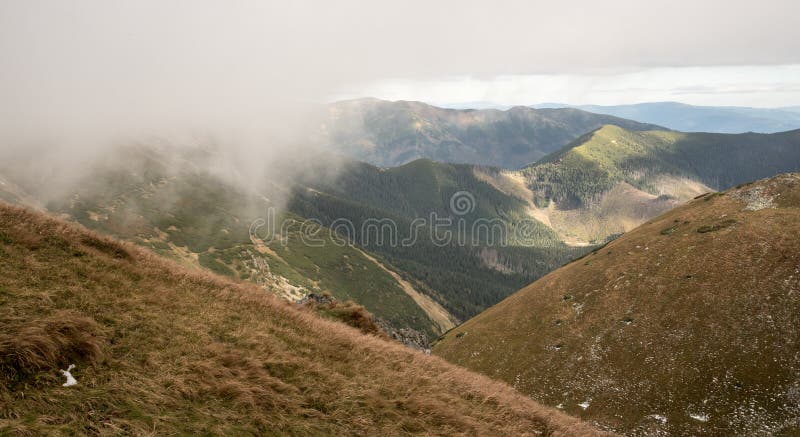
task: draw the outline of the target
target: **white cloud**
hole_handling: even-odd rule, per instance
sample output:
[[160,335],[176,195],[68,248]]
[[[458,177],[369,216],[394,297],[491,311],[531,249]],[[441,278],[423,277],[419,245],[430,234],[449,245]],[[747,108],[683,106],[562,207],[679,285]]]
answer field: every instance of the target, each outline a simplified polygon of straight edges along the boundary
[[516,95],[537,100],[577,101],[587,96],[613,100],[621,91],[603,92],[608,86],[654,88],[658,91],[635,94],[644,98],[658,97],[672,79],[660,75],[648,81],[650,72],[673,67],[800,64],[799,1],[658,0],[555,1],[533,0],[454,0],[387,2],[368,0],[313,1],[242,0],[230,2],[207,0],[143,0],[124,2],[101,0],[11,0],[0,2],[0,138],[8,131],[78,130],[90,131],[186,125],[279,131],[301,118],[305,103],[374,82],[398,77],[418,88],[418,83],[444,77],[473,77],[428,88],[437,99],[467,98],[480,93],[481,98],[509,101]]
[[546,102],[574,104],[621,104],[654,101],[679,101],[692,104],[767,107],[787,106],[800,104],[800,64],[792,65],[693,67],[653,68],[624,72],[609,72],[602,74],[508,75],[482,79],[471,77],[454,77],[432,80],[393,79],[377,81],[362,87],[354,86],[343,90],[336,98],[368,95],[391,100],[418,100],[447,105],[473,103],[495,104],[501,106],[524,105]]

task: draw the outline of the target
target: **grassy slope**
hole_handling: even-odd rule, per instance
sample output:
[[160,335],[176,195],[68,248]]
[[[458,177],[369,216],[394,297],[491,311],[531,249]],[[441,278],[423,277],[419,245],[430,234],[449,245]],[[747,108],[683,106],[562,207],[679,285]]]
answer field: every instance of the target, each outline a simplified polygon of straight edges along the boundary
[[[274,241],[266,252],[251,243],[247,230],[253,220],[263,216],[269,204],[257,190],[248,193],[215,174],[204,171],[203,151],[193,151],[202,156],[186,158],[178,151],[141,147],[113,152],[70,189],[52,198],[47,209],[68,215],[89,228],[132,241],[191,266],[202,266],[216,273],[269,285],[279,285],[283,293],[295,297],[304,293],[328,291],[341,300],[352,299],[399,328],[408,327],[423,331],[433,338],[453,325],[433,322],[393,277],[354,248],[332,245],[328,229],[322,229],[325,247],[307,247],[298,238],[299,231],[291,231],[285,247]],[[439,217],[457,219],[450,211],[450,197],[458,191],[469,191],[476,199],[475,211],[463,217],[470,223],[480,219],[500,219],[508,226],[525,217],[525,203],[477,179],[470,166],[443,164],[422,159],[399,168],[384,170],[366,164],[320,159],[308,164],[312,169],[287,180],[279,177],[262,182],[266,197],[289,197],[287,216],[302,221],[302,217],[317,218],[329,226],[335,219],[350,218],[358,231],[368,218],[396,220],[401,239],[409,237],[414,219],[436,212]],[[416,245],[409,247],[367,244],[367,250],[449,311],[452,319],[463,320],[497,302],[510,293],[582,252],[565,246],[552,231],[543,225],[526,230],[524,241],[511,241],[507,247],[485,248],[485,243],[438,247],[422,229]]]
[[[438,434],[593,434],[590,428],[565,415],[541,407],[503,385],[427,356],[318,318],[247,284],[184,268],[130,244],[116,242],[74,225],[0,204],[0,369],[0,433],[180,434],[388,434],[411,433]],[[78,386],[64,388],[56,370],[74,362]]]
[[[433,339],[443,331],[401,288],[400,284],[387,272],[360,251],[350,246],[335,245],[328,229],[323,228],[317,237],[326,241],[325,247],[313,247],[303,243],[297,232],[287,237],[286,244],[276,241],[269,245],[280,258],[280,262],[274,262],[270,265],[281,265],[291,270],[291,274],[285,276],[300,275],[296,282],[302,285],[305,281],[307,290],[329,290],[337,299],[345,301],[351,300],[362,305],[372,313],[391,322],[396,328],[409,327],[424,332]],[[451,327],[453,323],[449,323],[443,329]]]
[[[270,245],[272,253],[264,253],[252,244],[248,231],[253,220],[264,216],[268,203],[253,193],[248,193],[212,174],[197,170],[174,156],[161,157],[145,150],[125,150],[129,155],[124,164],[116,162],[95,169],[70,192],[47,204],[51,211],[68,214],[78,222],[92,229],[135,242],[190,266],[204,267],[216,273],[275,287],[276,283],[286,284],[285,288],[300,287],[300,291],[289,290],[285,293],[329,292],[340,300],[351,299],[363,305],[372,313],[398,327],[410,327],[434,336],[441,332],[428,317],[391,276],[357,250],[330,244],[329,229],[322,229],[319,238],[325,238],[329,243],[322,247],[309,247],[300,240],[300,226],[292,227],[283,240],[275,239]],[[288,217],[302,222],[302,218],[288,214]],[[167,157],[178,161],[169,164]]]
[[[780,176],[722,194],[711,194],[668,212],[581,259],[555,271],[448,333],[434,348],[435,353],[457,363],[513,384],[517,389],[548,405],[561,405],[569,412],[630,433],[645,434],[666,431],[675,435],[709,433],[719,435],[752,435],[758,433],[793,435],[800,432],[800,333],[800,174]],[[775,208],[748,210],[760,198],[772,198]],[[690,418],[690,414],[710,416],[706,423]],[[591,404],[585,411],[577,404],[587,401]],[[663,424],[654,415],[668,418]]]

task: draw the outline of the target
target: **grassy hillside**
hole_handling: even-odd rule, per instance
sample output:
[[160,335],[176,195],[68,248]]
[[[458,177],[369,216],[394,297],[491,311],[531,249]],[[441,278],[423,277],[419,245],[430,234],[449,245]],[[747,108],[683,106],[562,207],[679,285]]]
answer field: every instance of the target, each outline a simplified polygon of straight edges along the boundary
[[[585,249],[567,247],[549,227],[532,221],[519,233],[514,226],[529,218],[524,200],[507,195],[477,177],[472,166],[444,164],[422,159],[398,168],[385,170],[366,164],[333,158],[314,160],[306,172],[289,179],[270,174],[244,188],[206,169],[207,151],[137,147],[115,150],[55,196],[49,183],[23,183],[51,211],[65,214],[89,228],[140,244],[190,266],[206,268],[216,273],[261,284],[295,300],[307,293],[331,292],[338,300],[353,300],[398,328],[410,327],[434,337],[506,297],[510,293],[582,253]],[[375,235],[362,232],[367,220],[394,220],[396,242],[405,241],[415,232],[414,219],[429,219],[432,213],[452,223],[439,231],[456,236],[449,242],[433,241],[429,227],[417,229],[416,244],[406,245],[378,241]],[[275,230],[279,235],[265,244],[250,239],[250,223],[264,217],[268,207],[277,208],[276,222],[296,221],[297,225]],[[304,244],[302,224],[312,217],[324,225],[315,237],[325,242],[321,248]],[[502,236],[493,231],[494,242],[488,241],[488,230],[474,233],[478,241],[464,240],[475,222],[494,220],[503,228]],[[451,212],[451,197],[463,190],[473,197],[473,209],[461,217]],[[345,218],[353,224],[353,235],[335,235],[328,227]],[[355,246],[333,243],[344,238],[351,239]],[[0,174],[14,174],[11,168]]]
[[738,184],[784,172],[800,170],[800,130],[773,134],[741,134],[737,135],[656,131],[635,132],[608,125],[588,134],[561,150],[522,170],[522,174],[533,194],[535,206],[551,217],[553,226],[562,235],[571,235],[580,239],[601,241],[609,236],[632,229],[631,224],[638,225],[656,213],[663,212],[705,191],[726,189]]
[[[31,183],[32,197],[50,198],[43,205],[51,211],[64,214],[91,229],[136,243],[191,267],[205,268],[218,274],[253,282],[292,300],[300,299],[307,293],[328,292],[341,301],[353,300],[366,307],[368,311],[399,328],[413,328],[433,337],[453,326],[453,322],[435,323],[391,274],[356,248],[331,244],[316,248],[303,243],[301,223],[305,220],[287,211],[278,212],[277,220],[294,220],[297,224],[278,231],[283,233],[265,244],[250,239],[249,227],[254,220],[264,217],[268,206],[275,205],[257,190],[248,191],[207,170],[176,150],[163,151],[147,148],[125,148],[107,154],[107,159],[86,170],[84,176],[57,195],[48,194],[49,184],[40,188]],[[329,229],[321,228],[317,237],[331,241]]]
[[[580,205],[590,201],[617,182],[623,181],[652,194],[663,194],[670,189],[659,185],[659,178],[666,175],[693,179],[714,189],[724,189],[751,180],[800,168],[800,130],[773,134],[718,134],[663,131],[633,132],[609,125],[588,134],[562,150],[547,157],[527,169],[534,188],[550,188],[548,197],[552,200]],[[556,182],[536,184],[542,179]]]
[[[207,268],[216,273],[255,282],[295,300],[310,292],[329,292],[342,301],[353,300],[398,328],[409,327],[435,336],[501,300],[507,295],[589,250],[589,246],[602,243],[699,194],[775,172],[800,169],[800,131],[769,135],[688,134],[668,131],[631,131],[606,125],[520,172],[470,165],[446,164],[423,159],[389,169],[323,155],[285,165],[306,169],[290,178],[274,171],[245,185],[234,183],[208,167],[215,159],[214,150],[179,150],[138,147],[112,153],[58,195],[52,195],[48,178],[43,179],[44,195],[27,195],[19,189],[7,171],[1,171],[0,195],[24,204],[42,203],[51,211],[67,214],[87,227],[138,243],[191,266]],[[290,219],[301,224],[312,218],[322,223],[317,236],[328,243],[319,248],[304,244],[300,225],[277,231],[280,235],[265,244],[251,240],[248,229],[271,205],[280,209],[276,220]],[[392,221],[395,227],[379,242],[373,225]],[[460,195],[468,201],[467,211],[453,212],[452,199]],[[432,231],[431,214],[450,223]],[[356,246],[332,244],[334,235],[352,241]],[[343,234],[343,228],[328,229],[346,219],[353,227]],[[402,243],[416,236],[413,244]],[[422,218],[428,223],[416,228]]]
[[796,328],[800,323],[800,173],[779,176],[717,194],[705,195],[654,219],[584,257],[553,272],[448,333],[435,346],[433,352],[453,362],[505,381],[539,401],[631,435],[653,435],[664,432],[674,435],[796,435],[800,430],[800,334]]
[[[90,228],[128,240],[194,267],[202,267],[222,275],[252,281],[295,300],[308,293],[329,292],[340,301],[353,300],[397,328],[415,328],[432,338],[504,298],[513,291],[583,253],[586,249],[568,247],[546,225],[529,220],[520,233],[519,224],[529,217],[525,201],[506,194],[478,178],[473,167],[420,160],[398,168],[384,170],[370,165],[339,159],[319,159],[305,165],[311,168],[290,179],[271,174],[244,187],[208,169],[205,161],[213,160],[214,150],[160,149],[142,146],[114,150],[55,195],[47,181],[21,183],[51,211],[64,214]],[[276,208],[277,235],[265,244],[251,239],[249,228],[255,219],[265,218],[268,207]],[[395,244],[379,241],[374,234],[362,232],[367,221],[393,219]],[[414,219],[430,219],[430,214],[453,222],[438,232],[455,236],[448,243],[433,239],[429,227],[415,228]],[[315,238],[324,242],[320,247],[304,244],[303,224],[313,217],[323,224]],[[472,208],[465,216],[452,213],[451,198],[458,192],[469,192]],[[492,220],[502,228],[502,236],[492,229],[494,241],[489,241],[488,225],[472,237],[473,223]],[[336,235],[327,227],[345,219],[353,223],[353,235]],[[396,244],[410,238],[415,231],[418,237],[413,245]],[[356,245],[333,244],[346,238]],[[283,229],[279,227],[288,220],[296,223]],[[0,173],[14,175],[13,168]]]
[[576,109],[535,109],[517,106],[506,111],[494,110],[465,110],[438,108],[419,102],[392,102],[375,99],[359,99],[330,104],[328,119],[324,127],[325,140],[331,149],[360,160],[381,166],[397,166],[422,158],[445,162],[489,165],[507,168],[518,168],[560,148],[587,132],[606,124],[613,124],[634,130],[657,129],[656,125],[644,124],[606,115],[595,114]]
[[[594,435],[595,431],[574,419],[542,407],[501,384],[403,347],[319,318],[252,285],[186,269],[131,244],[117,242],[73,225],[2,204],[0,208],[0,411],[0,434],[223,434],[227,435],[274,434],[382,435],[415,434]],[[59,371],[71,363],[78,385],[65,388]]]

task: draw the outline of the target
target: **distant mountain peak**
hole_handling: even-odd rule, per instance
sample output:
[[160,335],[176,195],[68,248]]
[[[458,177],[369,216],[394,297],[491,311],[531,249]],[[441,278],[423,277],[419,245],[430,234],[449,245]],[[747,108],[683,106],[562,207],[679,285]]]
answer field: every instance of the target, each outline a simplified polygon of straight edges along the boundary
[[428,158],[438,161],[496,166],[513,169],[559,149],[583,134],[604,124],[617,124],[631,130],[659,129],[655,125],[639,123],[611,116],[594,114],[577,109],[551,110],[539,110],[524,106],[516,106],[506,110],[490,109],[465,110],[440,108],[421,102],[402,101],[392,102],[368,98],[334,103],[330,105],[331,118],[325,123],[324,141],[331,150],[383,167],[397,166],[418,158]]

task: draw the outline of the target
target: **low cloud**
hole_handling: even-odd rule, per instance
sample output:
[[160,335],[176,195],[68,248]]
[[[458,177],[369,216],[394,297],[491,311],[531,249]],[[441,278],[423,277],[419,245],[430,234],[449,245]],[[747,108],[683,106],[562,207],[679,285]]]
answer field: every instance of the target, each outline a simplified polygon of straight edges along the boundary
[[0,155],[10,158],[9,150],[37,146],[72,164],[66,168],[80,169],[79,156],[94,157],[111,143],[154,136],[177,139],[212,134],[227,149],[240,154],[234,161],[255,167],[266,164],[274,154],[302,153],[315,126],[316,105],[346,90],[391,77],[418,80],[454,76],[488,77],[533,74],[593,74],[599,71],[632,71],[661,66],[800,63],[797,47],[799,3],[790,1],[735,3],[717,0],[705,2],[673,1],[640,2],[631,0],[577,4],[570,2],[518,1],[486,2],[453,0],[430,2],[414,0],[398,3],[346,0],[334,2],[285,1],[161,1],[111,2],[102,0],[52,1],[2,1],[0,16]]

